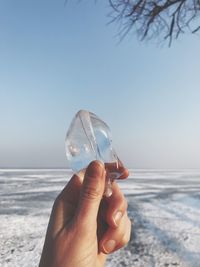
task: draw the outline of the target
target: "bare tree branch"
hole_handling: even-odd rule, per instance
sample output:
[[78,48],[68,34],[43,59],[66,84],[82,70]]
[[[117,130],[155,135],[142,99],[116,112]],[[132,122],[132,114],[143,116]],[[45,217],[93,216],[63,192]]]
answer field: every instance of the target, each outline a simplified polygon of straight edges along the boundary
[[173,39],[177,39],[180,35],[186,32],[195,33],[200,30],[200,0],[109,0],[110,5],[112,8],[112,21],[120,22],[120,28],[119,32],[120,38],[124,38],[131,30],[135,30],[140,39],[142,40],[160,36],[165,40],[168,40],[170,46],[173,40]]

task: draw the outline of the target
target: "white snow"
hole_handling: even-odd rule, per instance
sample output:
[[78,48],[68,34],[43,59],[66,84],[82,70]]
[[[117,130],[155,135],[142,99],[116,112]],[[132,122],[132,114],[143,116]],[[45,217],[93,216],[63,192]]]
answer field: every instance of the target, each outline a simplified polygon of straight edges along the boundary
[[[193,267],[200,267],[200,170],[141,170],[130,170],[130,178],[125,181],[120,181],[119,183],[127,198],[129,203],[129,215],[133,221],[132,237],[130,242],[125,248],[120,250],[109,256],[106,267],[121,267],[125,266],[144,267],[172,266]],[[46,170],[0,169],[0,266],[5,267],[13,266],[18,267],[33,267],[38,265],[50,212],[54,199],[70,178],[71,172],[67,170]]]

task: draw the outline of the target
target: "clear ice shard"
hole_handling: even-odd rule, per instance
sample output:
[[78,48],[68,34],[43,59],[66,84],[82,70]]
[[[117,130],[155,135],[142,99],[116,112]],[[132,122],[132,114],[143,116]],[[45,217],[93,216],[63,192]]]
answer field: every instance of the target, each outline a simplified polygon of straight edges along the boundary
[[104,195],[109,196],[112,194],[111,184],[113,180],[119,178],[122,173],[120,172],[123,168],[122,164],[119,160],[114,149],[112,145],[112,141],[109,126],[93,113],[85,110],[80,110],[75,116],[71,123],[66,136],[65,143],[68,166],[70,168],[76,173],[77,173],[86,168],[92,160],[99,160],[105,164],[106,172],[106,187]]

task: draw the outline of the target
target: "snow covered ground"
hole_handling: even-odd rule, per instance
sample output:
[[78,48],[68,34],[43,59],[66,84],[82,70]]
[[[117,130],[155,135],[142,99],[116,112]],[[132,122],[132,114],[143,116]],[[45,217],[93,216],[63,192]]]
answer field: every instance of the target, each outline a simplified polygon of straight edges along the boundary
[[[166,266],[200,267],[200,170],[134,170],[134,176],[131,169],[129,179],[118,183],[126,194],[129,204],[129,214],[133,222],[132,238],[127,247],[115,253],[108,258],[106,267],[119,267],[128,266],[141,267]],[[50,212],[52,204],[58,193],[64,186],[71,175],[70,171],[64,170],[28,170],[18,169],[8,170],[2,169],[0,172],[0,266],[5,267],[33,267],[38,265]]]

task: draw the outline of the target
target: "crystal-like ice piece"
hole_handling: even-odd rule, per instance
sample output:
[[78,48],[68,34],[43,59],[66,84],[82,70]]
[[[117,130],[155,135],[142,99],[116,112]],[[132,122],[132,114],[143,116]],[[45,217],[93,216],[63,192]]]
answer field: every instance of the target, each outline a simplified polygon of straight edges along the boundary
[[87,167],[91,161],[96,160],[100,160],[105,164],[106,172],[106,179],[107,183],[105,193],[108,196],[112,194],[111,188],[111,184],[113,180],[119,178],[121,174],[119,166],[121,167],[122,165],[117,156],[112,146],[112,141],[111,137],[110,130],[107,124],[94,114],[88,111],[84,110],[80,110],[75,116],[71,123],[70,127],[67,133],[65,141],[67,161],[68,161],[68,165],[73,171],[77,173]]

